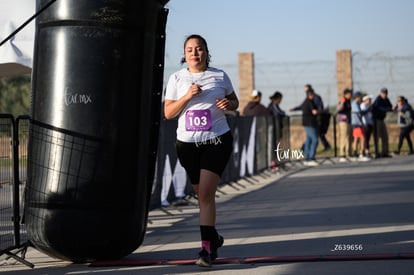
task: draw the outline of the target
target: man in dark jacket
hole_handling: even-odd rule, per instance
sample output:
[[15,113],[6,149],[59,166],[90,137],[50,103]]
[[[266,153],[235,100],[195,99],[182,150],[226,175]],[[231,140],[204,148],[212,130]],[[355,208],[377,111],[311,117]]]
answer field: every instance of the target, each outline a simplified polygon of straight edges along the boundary
[[[328,141],[325,136],[329,126],[330,115],[329,113],[324,107],[323,101],[321,96],[315,92],[311,84],[306,84],[304,87],[304,92],[311,91],[315,94],[313,100],[316,107],[318,111],[317,121],[318,125],[318,134],[321,142],[324,147],[325,150],[329,150],[332,148],[331,147]],[[298,111],[302,110],[302,104],[290,109],[290,111]]]
[[261,103],[262,94],[260,91],[254,90],[253,89],[252,95],[252,99],[248,103],[243,110],[242,115],[247,116],[264,116],[271,115],[270,111],[262,104]]
[[[374,136],[375,154],[376,158],[381,157],[392,157],[389,155],[388,138],[388,133],[386,125],[384,121],[387,112],[393,111],[393,107],[388,97],[388,91],[385,87],[381,89],[380,93],[377,97],[373,103],[373,109],[372,111],[374,123],[374,130],[373,128]],[[382,150],[379,154],[378,147],[379,139],[381,139]]]
[[318,110],[316,105],[314,101],[315,95],[314,90],[308,90],[306,93],[307,97],[302,105],[302,124],[304,127],[306,134],[306,140],[304,145],[305,163],[303,163],[307,166],[315,166],[319,164],[315,160],[316,151],[318,143],[318,129],[317,118]]

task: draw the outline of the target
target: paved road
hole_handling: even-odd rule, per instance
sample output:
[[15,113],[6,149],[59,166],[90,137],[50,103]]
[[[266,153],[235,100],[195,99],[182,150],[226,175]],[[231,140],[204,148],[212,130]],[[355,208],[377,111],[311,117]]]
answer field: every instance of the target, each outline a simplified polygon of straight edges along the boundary
[[[206,270],[193,265],[167,265],[167,261],[188,259],[193,260],[198,252],[199,238],[197,210],[194,205],[169,209],[169,215],[159,210],[151,212],[148,233],[142,246],[122,262],[142,265],[140,266],[108,266],[94,267],[67,263],[49,258],[30,248],[26,259],[36,264],[35,270],[31,270],[20,264],[12,266],[10,259],[0,270],[13,274],[109,274],[305,274],[414,274],[414,156],[399,156],[388,159],[380,159],[365,163],[326,163],[314,168],[297,167],[280,175],[265,173],[223,188],[219,191],[218,206],[218,229],[225,238],[225,246],[219,250],[219,255],[225,263],[217,264]],[[148,260],[156,261],[163,260],[160,265],[142,266]]]

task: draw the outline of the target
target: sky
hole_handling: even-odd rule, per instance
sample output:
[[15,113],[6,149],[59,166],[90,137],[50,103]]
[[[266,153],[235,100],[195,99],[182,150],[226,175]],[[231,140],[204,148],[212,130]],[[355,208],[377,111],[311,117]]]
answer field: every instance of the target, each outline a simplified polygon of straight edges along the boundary
[[[414,24],[414,0],[258,0],[254,1],[238,0],[170,0],[166,6],[169,10],[166,29],[165,70],[164,84],[172,72],[180,69],[179,61],[183,55],[183,43],[186,36],[195,33],[200,34],[207,39],[212,57],[211,66],[225,70],[232,80],[234,88],[238,93],[238,53],[243,52],[253,52],[255,64],[255,88],[261,91],[267,97],[277,90],[284,94],[285,110],[298,102],[303,96],[303,85],[310,82],[327,103],[336,105],[337,100],[335,59],[337,49],[351,49],[354,57],[354,88],[375,95],[383,85],[388,87],[391,99],[395,100],[397,95],[403,94],[414,104],[414,36],[411,31]],[[8,16],[15,20],[16,26],[32,15],[34,7],[22,10],[35,0],[19,0],[19,5],[12,3],[8,0],[0,0],[0,19]],[[4,24],[0,26],[0,32],[8,34],[10,25]],[[22,37],[27,27],[16,39]],[[385,61],[375,63],[375,59]]]
[[[238,84],[237,65],[239,52],[253,52],[256,66],[256,85],[259,90],[261,85],[267,87],[265,93],[269,94],[278,89],[278,83],[269,83],[269,76],[266,83],[259,79],[260,70],[267,70],[259,64],[284,62],[288,63],[313,61],[321,64],[325,61],[335,62],[336,51],[342,49],[351,49],[353,53],[360,52],[368,56],[383,53],[393,56],[414,56],[414,36],[411,31],[414,24],[414,1],[408,0],[351,0],[343,1],[321,0],[262,0],[252,1],[230,0],[187,1],[183,0],[170,0],[166,6],[169,10],[166,32],[166,44],[165,71],[166,75],[179,68],[179,61],[182,57],[184,40],[187,35],[194,33],[200,34],[206,38],[212,57],[211,66],[228,70],[236,90]],[[301,79],[295,80],[296,90],[303,90],[303,84],[313,82],[304,75],[300,75]]]

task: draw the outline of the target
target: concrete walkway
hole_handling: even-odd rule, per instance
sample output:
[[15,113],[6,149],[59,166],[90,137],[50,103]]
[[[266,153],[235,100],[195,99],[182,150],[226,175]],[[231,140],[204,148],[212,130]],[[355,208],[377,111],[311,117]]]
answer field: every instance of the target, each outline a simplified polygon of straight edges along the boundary
[[211,268],[200,268],[193,264],[199,249],[198,211],[195,201],[187,206],[151,211],[148,232],[142,246],[119,264],[115,262],[99,262],[96,266],[73,264],[50,258],[30,248],[26,256],[27,260],[35,264],[35,268],[31,269],[13,260],[3,261],[0,271],[10,274],[170,274],[374,274],[414,274],[414,156],[398,156],[393,158],[379,159],[361,163],[356,162],[340,163],[327,161],[322,165],[310,168],[298,164],[287,172],[278,174],[267,172],[221,188],[218,193],[218,229],[225,238],[224,247],[219,250],[219,261]]

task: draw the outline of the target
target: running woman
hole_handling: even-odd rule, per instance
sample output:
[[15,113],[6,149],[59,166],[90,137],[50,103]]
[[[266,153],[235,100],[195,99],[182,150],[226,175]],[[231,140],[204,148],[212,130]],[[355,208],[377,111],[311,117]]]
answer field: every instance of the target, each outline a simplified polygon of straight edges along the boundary
[[201,249],[196,264],[203,267],[211,267],[212,263],[217,257],[217,249],[223,245],[225,239],[216,231],[216,207],[215,198],[216,190],[231,153],[233,138],[224,111],[229,110],[236,110],[240,104],[228,75],[222,70],[210,67],[210,56],[206,40],[202,36],[195,34],[187,37],[184,43],[184,56],[181,60],[181,64],[187,63],[187,67],[176,72],[171,75],[167,84],[164,105],[164,112],[166,119],[178,118],[177,137],[176,148],[179,161],[189,176],[191,183],[198,198],[199,208],[199,221],[201,237]]

